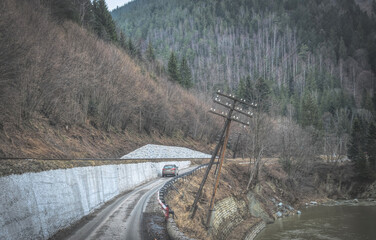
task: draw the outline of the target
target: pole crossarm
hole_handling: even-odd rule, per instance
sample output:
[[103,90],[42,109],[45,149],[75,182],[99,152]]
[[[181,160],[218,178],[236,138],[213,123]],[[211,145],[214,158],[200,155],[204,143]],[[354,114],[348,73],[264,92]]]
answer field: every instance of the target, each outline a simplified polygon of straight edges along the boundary
[[257,104],[255,103],[249,103],[244,99],[238,99],[233,95],[227,95],[223,93],[219,90],[215,93],[218,95],[231,99],[231,100],[239,102],[245,105],[249,106],[253,108],[257,108]]
[[[230,110],[228,112],[216,110],[215,108],[210,108],[209,112],[218,116],[225,118],[226,120],[224,127],[223,127],[219,141],[214,151],[201,183],[199,189],[196,194],[196,196],[191,208],[191,213],[190,217],[193,219],[195,215],[197,209],[197,205],[201,197],[202,191],[215,158],[218,154],[219,148],[222,148],[219,161],[220,164],[217,175],[210,204],[208,217],[206,222],[209,222],[214,205],[215,196],[219,181],[220,174],[225,154],[229,133],[230,125],[232,121],[240,123],[248,127],[251,123],[242,121],[238,116],[233,115],[234,111],[235,112],[246,117],[252,118],[253,113],[249,112],[243,110],[241,106],[237,106],[237,104],[240,104],[254,108],[256,108],[258,104],[251,103],[247,103],[245,99],[239,99],[232,95],[228,95],[221,93],[219,90],[216,92],[217,96],[212,100],[217,104],[226,108]],[[223,102],[219,97],[219,95],[233,101],[227,102]]]
[[[234,121],[242,124],[248,126],[250,125],[248,121],[247,123],[240,121],[240,120],[235,117],[237,116],[233,116],[229,119],[232,121]],[[213,110],[209,110],[210,113],[223,117],[227,118],[227,115],[222,113],[219,113]]]
[[[227,108],[232,109],[235,111],[244,115],[251,118],[253,117],[253,113],[249,112],[247,112],[243,111],[243,109],[239,107],[233,108],[233,105],[231,103],[227,103],[227,101],[225,104],[221,102],[218,98],[215,98],[213,101],[218,104]],[[224,116],[226,116],[225,114]]]

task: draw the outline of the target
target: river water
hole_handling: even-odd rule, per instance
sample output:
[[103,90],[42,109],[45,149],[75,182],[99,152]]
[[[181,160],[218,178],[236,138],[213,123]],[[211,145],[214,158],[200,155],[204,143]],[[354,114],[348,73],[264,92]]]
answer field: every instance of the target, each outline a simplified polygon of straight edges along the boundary
[[331,204],[306,208],[301,210],[303,214],[299,215],[296,215],[276,220],[274,224],[269,224],[256,238],[256,240],[288,240],[293,239],[298,240],[302,239],[317,240],[376,240],[376,207],[374,202],[372,203],[363,202],[355,204],[351,203],[337,203],[335,204]]

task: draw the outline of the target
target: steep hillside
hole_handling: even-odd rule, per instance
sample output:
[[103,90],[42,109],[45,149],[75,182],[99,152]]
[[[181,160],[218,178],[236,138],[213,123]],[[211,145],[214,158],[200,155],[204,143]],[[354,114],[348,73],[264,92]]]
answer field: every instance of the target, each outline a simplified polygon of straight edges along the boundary
[[216,134],[216,121],[209,118],[206,112],[207,106],[190,93],[164,79],[153,77],[146,71],[140,67],[120,48],[99,38],[94,34],[74,22],[63,20],[56,21],[50,10],[38,1],[5,0],[1,2],[0,15],[0,113],[0,157],[7,157],[119,157],[130,150],[147,143],[163,143],[173,145],[202,146],[211,141]]
[[[296,120],[301,121],[300,105],[307,91],[312,95],[321,116],[326,112],[334,112],[343,108],[353,109],[357,107],[366,108],[365,99],[373,96],[375,85],[376,57],[375,36],[376,22],[373,14],[361,11],[373,4],[358,0],[359,6],[352,0],[344,1],[312,1],[290,0],[281,1],[245,0],[240,1],[214,0],[209,1],[137,0],[111,12],[118,27],[130,38],[141,43],[141,47],[144,51],[150,41],[154,45],[157,56],[164,61],[166,67],[171,52],[174,51],[179,58],[186,58],[192,71],[193,80],[197,89],[204,92],[211,92],[219,88],[235,91],[240,95],[247,84],[253,86],[260,77],[264,79],[271,90],[271,95],[280,102],[280,113],[286,114],[290,104],[294,105],[293,114]],[[372,7],[368,12],[375,13]]]

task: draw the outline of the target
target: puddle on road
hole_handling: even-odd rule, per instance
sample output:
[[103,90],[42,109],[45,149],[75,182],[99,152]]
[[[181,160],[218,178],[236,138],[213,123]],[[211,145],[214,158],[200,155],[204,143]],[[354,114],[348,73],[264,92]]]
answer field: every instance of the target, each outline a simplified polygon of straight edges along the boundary
[[170,239],[166,231],[166,225],[165,221],[164,216],[157,216],[153,214],[147,213],[145,213],[143,217],[144,217],[144,221],[147,231],[143,239],[151,240],[158,239],[165,239],[169,240]]

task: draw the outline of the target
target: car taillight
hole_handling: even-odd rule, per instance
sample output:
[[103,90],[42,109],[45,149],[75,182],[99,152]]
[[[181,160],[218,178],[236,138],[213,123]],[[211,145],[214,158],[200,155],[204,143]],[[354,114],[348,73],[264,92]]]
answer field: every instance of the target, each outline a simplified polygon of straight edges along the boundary
[[172,168],[171,170],[176,170],[176,168]]

